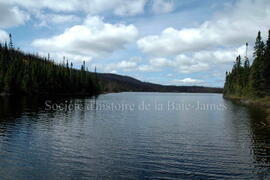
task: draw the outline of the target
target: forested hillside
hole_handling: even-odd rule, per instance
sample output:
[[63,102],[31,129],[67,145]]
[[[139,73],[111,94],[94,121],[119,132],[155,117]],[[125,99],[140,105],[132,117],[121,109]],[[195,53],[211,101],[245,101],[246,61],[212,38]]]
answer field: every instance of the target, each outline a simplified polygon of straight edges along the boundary
[[202,93],[222,93],[222,88],[207,87],[199,86],[175,86],[171,85],[169,86],[151,83],[147,82],[143,82],[137,79],[130,77],[107,73],[97,73],[97,76],[99,80],[101,86],[105,92],[118,92],[127,91],[148,92],[181,92]]
[[62,64],[57,64],[48,58],[41,57],[37,55],[23,53],[23,52],[13,47],[12,39],[10,34],[10,40],[9,44],[0,44],[0,94],[72,94],[93,95],[99,93],[100,89],[94,74],[87,71],[85,63],[81,66],[81,70],[77,70],[73,68],[73,64],[68,62],[69,61],[64,60]]
[[251,66],[249,60],[246,56],[243,61],[240,56],[237,57],[234,65],[231,72],[226,73],[226,79],[224,87],[224,96],[227,97],[234,96],[232,97],[254,98],[252,99],[259,98],[263,98],[270,95],[270,31],[269,29],[268,41],[264,43],[261,36],[261,32],[259,32],[255,43],[253,56],[255,57]]

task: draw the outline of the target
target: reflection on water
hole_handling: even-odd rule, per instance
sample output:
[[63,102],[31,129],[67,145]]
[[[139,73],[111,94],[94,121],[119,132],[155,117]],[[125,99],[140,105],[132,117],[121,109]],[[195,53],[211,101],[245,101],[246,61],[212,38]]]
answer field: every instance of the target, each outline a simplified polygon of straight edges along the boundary
[[[260,109],[244,107],[223,99],[220,94],[191,94],[161,93],[120,93],[102,95],[97,98],[66,98],[62,99],[34,97],[17,98],[19,97],[0,98],[0,179],[103,179],[196,179],[219,178],[238,179],[265,179],[270,178],[270,128],[264,119],[265,115]],[[50,105],[61,105],[61,107],[73,107],[59,110],[47,109],[48,99]],[[188,109],[177,109],[167,108],[172,104],[189,105]],[[204,109],[208,104],[215,105],[224,105],[224,109]],[[198,102],[203,109],[197,109]]]

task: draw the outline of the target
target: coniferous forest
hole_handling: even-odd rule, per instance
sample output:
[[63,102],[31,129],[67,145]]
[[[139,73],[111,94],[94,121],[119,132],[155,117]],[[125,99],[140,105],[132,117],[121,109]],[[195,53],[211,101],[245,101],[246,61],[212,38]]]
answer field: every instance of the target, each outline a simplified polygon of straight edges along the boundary
[[224,87],[224,93],[223,91],[225,97],[252,98],[250,99],[262,98],[270,96],[270,29],[269,32],[268,39],[265,43],[262,39],[261,31],[258,34],[255,43],[253,55],[254,59],[252,65],[247,57],[243,59],[239,56],[237,57],[231,72],[226,72],[226,79]]
[[74,69],[72,63],[70,63],[64,58],[62,63],[58,64],[51,60],[49,56],[45,58],[37,55],[29,54],[24,53],[18,49],[14,49],[13,45],[11,34],[9,43],[0,44],[0,94],[28,95],[39,94],[67,94],[72,95],[76,94],[81,95],[94,95],[99,93],[100,89],[95,74],[87,71],[84,61],[80,70]]

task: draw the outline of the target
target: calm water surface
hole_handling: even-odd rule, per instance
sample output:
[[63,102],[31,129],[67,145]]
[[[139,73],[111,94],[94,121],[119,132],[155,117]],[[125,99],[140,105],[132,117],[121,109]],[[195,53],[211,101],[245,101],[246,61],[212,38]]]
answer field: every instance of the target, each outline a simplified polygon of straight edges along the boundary
[[100,179],[270,179],[270,128],[265,121],[263,112],[259,109],[244,107],[223,99],[221,94],[188,94],[166,93],[120,93],[101,95],[97,98],[57,99],[52,99],[45,104],[45,100],[50,100],[50,98],[0,98],[0,180],[43,180]]

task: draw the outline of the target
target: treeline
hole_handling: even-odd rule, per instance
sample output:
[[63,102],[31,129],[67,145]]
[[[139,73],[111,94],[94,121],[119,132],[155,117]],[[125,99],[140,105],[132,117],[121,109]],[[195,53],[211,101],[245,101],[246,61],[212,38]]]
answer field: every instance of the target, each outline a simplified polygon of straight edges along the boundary
[[179,92],[200,93],[222,93],[223,88],[206,87],[198,86],[183,86],[163,85],[146,82],[143,82],[137,79],[128,76],[124,76],[115,74],[103,73],[98,73],[98,78],[100,81],[101,86],[104,92],[121,92],[125,91],[130,92]]
[[32,54],[27,54],[13,47],[12,39],[10,34],[10,40],[9,44],[5,43],[0,45],[0,93],[3,94],[65,94],[73,95],[71,94],[84,95],[94,95],[99,93],[100,89],[99,84],[96,77],[94,73],[90,73],[87,69],[84,61],[80,70],[74,69],[73,64],[68,62],[68,60],[63,59],[63,63],[59,64],[55,63],[51,60],[49,56],[47,58]]
[[269,29],[268,41],[264,43],[261,36],[261,32],[259,32],[255,43],[253,55],[255,57],[251,66],[249,60],[246,56],[243,61],[240,56],[237,57],[234,65],[231,72],[226,72],[226,79],[224,87],[224,96],[232,96],[248,98],[259,98],[263,97],[270,96],[270,31]]

